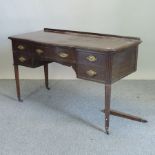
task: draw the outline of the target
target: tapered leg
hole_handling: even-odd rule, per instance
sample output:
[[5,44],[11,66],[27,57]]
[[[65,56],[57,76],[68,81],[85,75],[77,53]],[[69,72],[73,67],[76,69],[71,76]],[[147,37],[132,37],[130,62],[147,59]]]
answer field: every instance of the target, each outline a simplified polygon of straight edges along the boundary
[[49,88],[48,75],[48,64],[46,64],[44,65],[44,69],[45,81],[45,85],[48,90],[51,88]]
[[110,112],[110,107],[111,93],[111,85],[109,84],[105,84],[105,129],[107,134],[109,134],[109,126]]
[[20,92],[20,88],[19,75],[18,65],[14,65],[15,78],[16,82],[16,88],[18,101],[22,102],[23,100],[21,98]]

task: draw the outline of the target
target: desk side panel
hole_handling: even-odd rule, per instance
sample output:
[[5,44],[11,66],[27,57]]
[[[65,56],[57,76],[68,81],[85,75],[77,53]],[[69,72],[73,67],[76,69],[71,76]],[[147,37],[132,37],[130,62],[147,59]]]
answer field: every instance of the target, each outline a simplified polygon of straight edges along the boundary
[[130,74],[136,71],[137,67],[137,60],[138,50],[138,46],[133,46],[135,47],[131,47],[121,51],[122,52],[116,53],[114,54],[112,60],[112,83],[113,83]]

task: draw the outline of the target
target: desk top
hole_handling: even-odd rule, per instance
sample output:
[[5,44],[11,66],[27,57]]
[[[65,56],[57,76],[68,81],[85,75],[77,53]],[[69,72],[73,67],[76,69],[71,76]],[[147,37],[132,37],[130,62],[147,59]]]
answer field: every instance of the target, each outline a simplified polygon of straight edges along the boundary
[[73,31],[65,30],[51,29],[45,28],[44,30],[40,31],[39,31],[17,35],[9,37],[9,39],[19,39],[27,41],[31,41],[40,43],[44,44],[48,44],[52,45],[68,47],[81,48],[92,50],[103,51],[119,51],[122,49],[137,45],[141,43],[141,42],[140,38],[119,36],[103,34],[86,32]]

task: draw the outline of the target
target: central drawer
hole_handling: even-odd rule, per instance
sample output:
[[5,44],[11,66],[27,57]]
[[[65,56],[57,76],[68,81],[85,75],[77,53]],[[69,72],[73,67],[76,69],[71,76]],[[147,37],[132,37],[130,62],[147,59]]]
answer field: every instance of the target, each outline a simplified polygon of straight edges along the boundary
[[68,62],[72,63],[75,62],[75,54],[73,49],[71,48],[65,48],[59,47],[55,47],[53,54],[53,58],[59,61]]
[[41,49],[36,47],[37,49],[35,50],[38,50],[38,55],[40,51],[41,52],[40,56],[41,56],[40,58],[45,61],[48,60],[56,61],[57,62],[61,62],[74,63],[76,62],[76,58],[74,49],[70,48],[61,47],[57,47],[51,46],[52,47],[48,47],[45,49]]

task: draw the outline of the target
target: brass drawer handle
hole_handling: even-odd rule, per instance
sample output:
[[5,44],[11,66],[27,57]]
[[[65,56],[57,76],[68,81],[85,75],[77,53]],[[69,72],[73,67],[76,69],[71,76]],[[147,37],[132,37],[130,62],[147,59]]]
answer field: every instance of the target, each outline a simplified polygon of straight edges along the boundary
[[26,48],[22,45],[18,45],[17,49],[18,48],[20,50],[24,50]]
[[26,58],[22,57],[21,58],[20,56],[19,61],[23,63],[24,62],[26,61]]
[[91,77],[96,76],[98,74],[93,70],[89,70],[85,72],[87,73],[86,74]]
[[39,55],[45,52],[41,49],[36,49],[36,51]]
[[98,59],[94,56],[92,55],[88,55],[90,56],[86,57],[87,60],[91,62],[94,62]]
[[69,56],[69,54],[62,52],[58,53],[58,54],[61,58],[65,58]]

